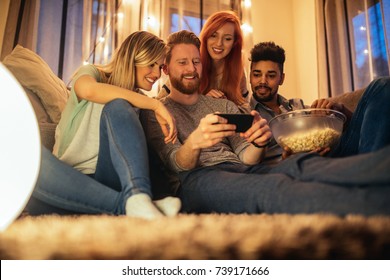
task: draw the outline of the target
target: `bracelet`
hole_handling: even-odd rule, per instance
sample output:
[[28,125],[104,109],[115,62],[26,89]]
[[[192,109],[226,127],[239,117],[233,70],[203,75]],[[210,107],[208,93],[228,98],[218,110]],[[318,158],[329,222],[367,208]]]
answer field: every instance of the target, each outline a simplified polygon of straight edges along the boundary
[[263,148],[267,147],[270,143],[272,141],[268,141],[267,143],[263,145],[259,145],[254,142],[251,142],[251,144],[255,146],[257,148]]

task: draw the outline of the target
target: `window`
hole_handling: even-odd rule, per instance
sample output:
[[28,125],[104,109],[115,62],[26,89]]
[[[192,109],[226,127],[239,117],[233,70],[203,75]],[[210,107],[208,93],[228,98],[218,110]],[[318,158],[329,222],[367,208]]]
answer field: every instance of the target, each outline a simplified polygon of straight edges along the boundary
[[[37,52],[50,66],[56,74],[68,85],[75,70],[82,65],[83,62],[102,64],[108,62],[111,56],[113,48],[113,27],[115,8],[115,1],[111,0],[65,0],[59,1],[41,0],[40,3],[37,37]],[[90,10],[91,14],[85,18],[86,13],[84,9]],[[83,37],[83,33],[88,35]]]
[[208,17],[213,13],[217,11],[224,10],[229,10],[232,8],[229,0],[208,1],[192,0],[183,1],[177,0],[179,1],[169,1],[170,27],[170,33],[175,32],[180,30],[185,29],[189,30],[193,32],[197,35],[199,35],[203,25]]
[[390,27],[390,17],[385,15],[390,15],[390,0],[374,1],[369,1],[347,1],[346,4],[349,24],[349,29],[350,39],[353,82],[355,88],[361,88],[368,84],[371,80],[380,76],[389,76],[389,49]]
[[205,21],[203,19],[201,23],[199,17],[189,16],[183,16],[180,25],[180,17],[178,13],[172,12],[171,15],[171,28],[170,33],[176,32],[182,29],[190,30],[199,35],[201,28]]

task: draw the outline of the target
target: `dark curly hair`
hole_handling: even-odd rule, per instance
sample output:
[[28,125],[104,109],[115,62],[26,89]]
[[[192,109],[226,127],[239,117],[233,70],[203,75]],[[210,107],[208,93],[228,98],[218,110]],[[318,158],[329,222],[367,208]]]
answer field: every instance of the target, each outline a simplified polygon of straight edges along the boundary
[[257,44],[252,48],[250,52],[251,56],[249,60],[253,63],[266,60],[272,61],[276,63],[278,63],[281,73],[283,73],[283,69],[285,60],[285,50],[281,47],[275,44],[275,43],[271,41],[269,42],[262,42]]

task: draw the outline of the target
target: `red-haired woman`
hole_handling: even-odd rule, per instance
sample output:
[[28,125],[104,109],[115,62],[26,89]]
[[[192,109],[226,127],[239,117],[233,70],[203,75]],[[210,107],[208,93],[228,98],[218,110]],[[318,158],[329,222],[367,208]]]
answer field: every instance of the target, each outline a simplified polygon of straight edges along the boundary
[[200,33],[201,47],[200,51],[203,70],[200,87],[201,93],[218,98],[226,98],[234,102],[242,111],[247,112],[251,110],[245,97],[248,93],[242,59],[243,37],[239,19],[235,13],[231,11],[220,11],[211,15],[207,20]]

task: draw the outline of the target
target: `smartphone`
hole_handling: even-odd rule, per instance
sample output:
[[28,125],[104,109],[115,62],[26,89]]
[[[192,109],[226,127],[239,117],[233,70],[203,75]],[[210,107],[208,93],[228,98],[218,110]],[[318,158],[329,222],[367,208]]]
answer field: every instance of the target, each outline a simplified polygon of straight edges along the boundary
[[244,132],[248,130],[252,125],[253,121],[253,116],[249,114],[227,114],[219,113],[215,115],[217,115],[227,119],[229,124],[235,124],[236,126],[236,132]]

